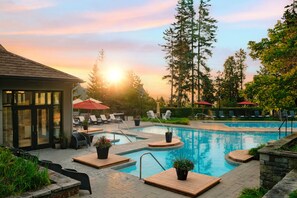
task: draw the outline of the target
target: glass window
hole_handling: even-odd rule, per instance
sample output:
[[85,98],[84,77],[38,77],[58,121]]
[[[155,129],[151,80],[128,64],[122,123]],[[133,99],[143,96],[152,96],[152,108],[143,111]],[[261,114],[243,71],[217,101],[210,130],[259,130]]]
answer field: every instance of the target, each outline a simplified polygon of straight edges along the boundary
[[3,105],[6,106],[11,105],[12,101],[12,91],[3,91],[3,99],[2,97],[3,101]]
[[45,105],[46,93],[44,92],[38,92],[36,93],[35,94],[35,104],[38,105]]
[[32,92],[26,91],[17,91],[15,94],[15,98],[17,105],[28,105],[32,104]]
[[12,116],[12,112],[11,107],[3,107],[3,136],[4,140],[3,142],[5,146],[13,147],[13,131]]
[[54,136],[55,138],[59,138],[60,134],[61,122],[61,117],[60,106],[54,106],[53,115],[53,120]]
[[47,92],[47,104],[50,105],[51,103],[51,99],[52,93],[51,92]]
[[54,104],[60,104],[60,100],[61,94],[60,92],[54,92],[53,95]]

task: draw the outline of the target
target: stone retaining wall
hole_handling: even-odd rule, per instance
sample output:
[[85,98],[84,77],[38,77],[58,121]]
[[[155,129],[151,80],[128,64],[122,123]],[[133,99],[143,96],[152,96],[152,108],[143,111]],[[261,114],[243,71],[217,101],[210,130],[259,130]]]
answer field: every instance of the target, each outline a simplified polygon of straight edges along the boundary
[[48,198],[61,198],[74,197],[78,197],[79,193],[79,190],[80,182],[71,178],[65,176],[50,170],[48,170],[51,182],[53,183],[36,191],[28,192],[23,193],[20,197],[33,198],[43,197]]
[[287,151],[280,149],[296,140],[297,140],[297,133],[289,136],[275,142],[259,150],[260,156],[260,185],[266,189],[270,189],[285,177],[287,173],[294,169],[297,169],[297,153],[295,152]]

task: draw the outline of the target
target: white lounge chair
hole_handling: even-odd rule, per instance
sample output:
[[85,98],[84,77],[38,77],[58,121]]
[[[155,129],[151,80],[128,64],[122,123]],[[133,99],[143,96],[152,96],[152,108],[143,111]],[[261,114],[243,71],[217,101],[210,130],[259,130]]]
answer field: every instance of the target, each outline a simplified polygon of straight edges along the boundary
[[162,119],[168,120],[169,118],[170,120],[171,113],[170,109],[169,111],[168,109],[164,115],[162,115]]
[[100,115],[100,116],[103,123],[109,123],[110,121],[110,119],[107,119],[105,115],[103,114]]
[[113,122],[122,122],[122,119],[118,117],[117,119],[114,115],[115,114],[110,114],[110,121]]
[[95,115],[90,115],[90,120],[92,124],[98,124],[101,120],[102,119],[98,119]]
[[81,125],[84,121],[85,119],[85,117],[84,116],[78,116],[78,118]]
[[148,118],[151,119],[155,119],[156,117],[153,111],[151,110],[150,109],[147,113]]
[[77,119],[73,119],[73,124],[74,126],[78,126],[80,123],[81,122]]

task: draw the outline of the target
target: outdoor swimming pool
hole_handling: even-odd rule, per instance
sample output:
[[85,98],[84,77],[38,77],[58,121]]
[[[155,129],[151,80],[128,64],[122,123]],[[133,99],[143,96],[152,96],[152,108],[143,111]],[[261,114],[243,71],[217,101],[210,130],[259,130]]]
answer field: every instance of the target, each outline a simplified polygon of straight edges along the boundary
[[[231,132],[209,131],[178,127],[170,127],[172,130],[175,136],[179,136],[184,143],[183,147],[179,149],[161,151],[143,150],[123,155],[137,161],[136,165],[127,167],[119,170],[122,172],[128,173],[139,177],[139,159],[142,154],[146,152],[152,152],[155,156],[166,169],[172,168],[172,160],[178,156],[185,156],[193,161],[195,165],[194,172],[215,176],[220,176],[235,168],[235,166],[228,163],[225,159],[225,155],[234,150],[243,149],[248,149],[269,141],[278,139],[278,133],[263,133],[241,132]],[[143,159],[143,178],[147,177],[162,171],[158,164],[149,156],[145,156]],[[167,131],[167,127],[157,126],[150,127],[147,127],[134,129],[134,131],[163,134]]]
[[[225,125],[229,127],[236,127],[253,128],[279,128],[279,126],[283,123],[281,122],[276,121],[274,122],[224,122]],[[288,121],[287,126],[289,128],[291,127],[291,123],[292,122]],[[293,128],[297,128],[297,123],[293,122]],[[282,127],[283,128],[285,127],[285,123]]]
[[104,136],[112,141],[112,144],[118,145],[123,144],[129,143],[131,142],[127,139],[129,138],[132,142],[137,142],[135,141],[144,140],[140,138],[135,137],[137,136],[128,135],[127,134],[128,138],[123,135],[122,134],[112,133],[101,133],[94,136],[94,141],[95,141],[102,136]]

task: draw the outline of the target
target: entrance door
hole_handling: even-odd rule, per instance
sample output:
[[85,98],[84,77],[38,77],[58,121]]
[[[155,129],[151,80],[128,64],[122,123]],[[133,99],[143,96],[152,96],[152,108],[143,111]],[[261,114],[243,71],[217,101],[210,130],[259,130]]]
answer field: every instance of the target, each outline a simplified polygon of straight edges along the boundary
[[17,141],[17,145],[19,148],[34,149],[45,147],[49,145],[50,141],[50,137],[49,114],[49,109],[45,107],[38,107],[33,108],[17,109],[17,120],[16,124],[18,129],[16,136],[18,137]]

